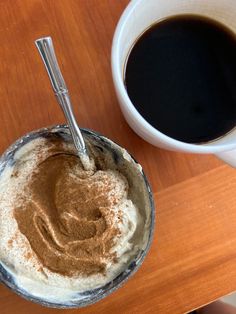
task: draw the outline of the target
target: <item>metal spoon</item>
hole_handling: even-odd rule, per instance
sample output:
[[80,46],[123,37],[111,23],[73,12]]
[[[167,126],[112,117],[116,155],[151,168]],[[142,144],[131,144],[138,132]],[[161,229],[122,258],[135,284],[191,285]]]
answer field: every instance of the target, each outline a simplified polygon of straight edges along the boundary
[[64,80],[58,64],[54,49],[53,44],[51,37],[45,37],[36,40],[35,43],[41,56],[49,77],[55,94],[59,104],[64,114],[68,124],[73,140],[75,146],[78,152],[78,154],[85,169],[88,170],[89,168],[89,157],[87,153],[85,143],[82,135],[78,125],[75,118],[67,87]]

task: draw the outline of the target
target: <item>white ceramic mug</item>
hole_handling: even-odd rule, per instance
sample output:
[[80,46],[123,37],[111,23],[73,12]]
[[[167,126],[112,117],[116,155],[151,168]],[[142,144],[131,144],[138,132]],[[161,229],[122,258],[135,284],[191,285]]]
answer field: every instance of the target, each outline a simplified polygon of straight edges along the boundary
[[135,132],[148,142],[156,146],[171,150],[195,153],[212,153],[231,165],[236,168],[236,128],[224,136],[206,144],[190,144],[176,140],[162,133],[149,124],[139,113],[129,99],[123,80],[125,64],[128,55],[131,48],[139,36],[149,27],[154,23],[170,16],[182,14],[195,14],[211,18],[222,23],[232,30],[236,33],[236,0],[141,0],[132,0],[123,13],[118,24],[114,35],[112,47],[112,71],[114,84],[121,109],[128,123]]

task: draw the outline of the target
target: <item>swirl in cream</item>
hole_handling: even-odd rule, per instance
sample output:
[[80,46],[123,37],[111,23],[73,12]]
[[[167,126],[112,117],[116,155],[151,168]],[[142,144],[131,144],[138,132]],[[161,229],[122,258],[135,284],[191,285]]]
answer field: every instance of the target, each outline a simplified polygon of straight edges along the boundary
[[111,252],[115,238],[119,237],[119,231],[116,222],[121,216],[117,208],[127,197],[127,191],[128,187],[126,179],[119,172],[110,170],[93,172],[82,170],[78,157],[64,153],[53,155],[40,163],[32,176],[27,188],[30,199],[25,198],[23,206],[15,209],[14,214],[20,230],[27,238],[32,248],[44,266],[52,271],[69,276],[80,274],[87,275],[105,271],[107,262],[111,260],[115,262],[116,254]]

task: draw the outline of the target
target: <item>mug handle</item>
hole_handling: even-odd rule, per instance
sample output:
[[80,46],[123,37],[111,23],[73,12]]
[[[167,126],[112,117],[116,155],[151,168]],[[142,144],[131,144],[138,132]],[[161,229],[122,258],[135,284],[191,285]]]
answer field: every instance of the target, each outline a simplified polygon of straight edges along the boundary
[[231,166],[235,168],[236,168],[236,148],[235,150],[223,152],[215,154],[218,158],[222,160]]

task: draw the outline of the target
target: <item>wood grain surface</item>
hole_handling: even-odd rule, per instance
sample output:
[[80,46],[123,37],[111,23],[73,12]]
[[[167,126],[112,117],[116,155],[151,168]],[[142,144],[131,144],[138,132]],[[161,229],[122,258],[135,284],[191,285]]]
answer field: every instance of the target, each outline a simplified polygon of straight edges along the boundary
[[154,147],[140,139],[127,125],[121,113],[114,91],[110,67],[110,55],[112,39],[116,24],[128,1],[123,0],[0,0],[0,124],[1,128],[0,151],[2,152],[17,138],[29,131],[45,126],[64,122],[64,118],[55,100],[46,73],[33,41],[40,37],[50,35],[53,39],[60,65],[70,91],[77,118],[81,126],[96,130],[117,142],[128,150],[142,165],[150,181],[155,196],[157,221],[152,247],[141,269],[120,289],[105,299],[84,309],[70,310],[60,310],[48,309],[24,300],[3,286],[0,287],[0,314],[47,313],[140,313],[182,314],[207,303],[236,289],[236,175],[235,170],[223,164],[213,156],[185,154],[165,151]]

